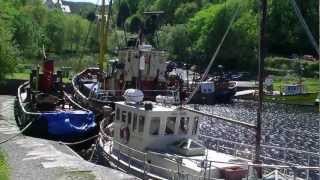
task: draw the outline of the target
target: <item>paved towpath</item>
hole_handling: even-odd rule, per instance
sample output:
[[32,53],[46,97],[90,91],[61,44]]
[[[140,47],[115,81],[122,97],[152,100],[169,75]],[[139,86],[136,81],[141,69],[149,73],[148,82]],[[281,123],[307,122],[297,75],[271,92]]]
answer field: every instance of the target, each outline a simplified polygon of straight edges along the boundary
[[[93,164],[84,160],[67,147],[56,142],[52,141],[24,136],[21,135],[6,143],[0,145],[1,150],[3,150],[7,158],[10,168],[10,179],[13,180],[93,180],[126,179],[136,179],[133,177],[113,169]],[[4,140],[14,135],[19,132],[18,128],[16,126],[13,114],[13,106],[14,96],[0,96],[0,141]]]

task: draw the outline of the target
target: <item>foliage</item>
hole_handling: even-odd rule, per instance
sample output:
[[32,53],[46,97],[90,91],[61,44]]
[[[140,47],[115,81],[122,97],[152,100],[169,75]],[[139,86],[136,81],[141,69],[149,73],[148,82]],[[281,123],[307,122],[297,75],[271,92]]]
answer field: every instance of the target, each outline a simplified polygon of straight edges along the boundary
[[130,15],[130,9],[128,4],[127,1],[122,1],[120,4],[117,17],[117,26],[119,27],[123,27],[126,20]]
[[143,25],[143,23],[140,16],[138,15],[135,15],[131,16],[131,17],[127,19],[126,24],[126,28],[127,26],[128,31],[135,33],[138,33],[141,28]]
[[277,75],[286,75],[289,73],[293,73],[303,77],[315,78],[319,77],[319,64],[318,62],[314,62],[301,59],[291,59],[280,57],[270,57],[266,59],[266,67],[269,73]]
[[[11,73],[13,72],[15,64],[16,64],[19,56],[16,46],[13,42],[12,39],[12,34],[11,32],[13,29],[11,22],[7,20],[12,18],[10,17],[6,18],[2,16],[0,16],[0,80],[3,80],[6,74]],[[10,7],[6,6],[9,4],[5,4],[4,8],[1,10],[6,11],[10,11]]]
[[[252,1],[241,1],[242,5],[239,15],[234,23],[228,36],[224,43],[222,48],[217,58],[216,64],[223,64],[228,69],[239,69],[254,70],[256,66],[257,40],[257,16],[251,11],[247,11],[247,6],[253,6],[248,3]],[[222,37],[225,32],[230,21],[238,5],[237,1],[229,0],[226,5],[222,4],[214,4],[196,14],[188,23],[189,35],[193,45],[192,49],[194,54],[200,54],[194,60],[201,63],[208,62],[220,42]]]
[[9,180],[9,170],[8,163],[6,161],[6,156],[5,158],[4,154],[2,150],[0,150],[0,179],[3,180]]
[[184,61],[188,61],[189,59],[189,47],[190,41],[188,38],[186,29],[186,25],[181,24],[177,24],[179,25],[171,26],[172,25],[163,26],[159,34],[159,46],[160,48],[168,50],[171,59],[179,60]]
[[[117,49],[125,46],[123,30],[137,34],[142,26],[145,34],[144,38],[146,42],[169,51],[171,60],[183,61],[200,65],[203,69],[207,65],[216,49],[238,5],[241,5],[240,13],[232,26],[231,30],[216,59],[215,65],[222,64],[227,70],[256,71],[257,67],[259,18],[259,2],[254,0],[114,0],[112,17],[113,27],[109,34],[108,38],[108,53],[114,56]],[[79,65],[77,69],[91,63],[92,58],[83,58],[88,60],[79,61],[84,56],[91,56],[99,51],[99,28],[95,16],[96,6],[92,4],[63,2],[71,6],[72,14],[64,14],[59,10],[50,10],[44,6],[42,0],[0,0],[0,73],[0,79],[6,74],[12,72],[14,65],[28,61],[34,61],[41,58],[41,51],[43,44],[48,53],[55,54],[58,60],[67,56],[73,56],[72,61],[65,64]],[[273,55],[288,56],[292,54],[302,55],[306,54],[315,55],[315,51],[310,44],[297,18],[289,1],[270,0],[268,11],[268,53]],[[318,1],[308,1],[298,0],[298,5],[313,35],[318,39],[318,25],[319,21],[318,6]],[[304,66],[303,76],[313,77],[318,66],[307,62]],[[279,72],[280,62],[267,62],[267,68]],[[297,66],[283,61],[282,67],[296,72]],[[164,11],[164,14],[157,16],[144,15],[144,11]]]

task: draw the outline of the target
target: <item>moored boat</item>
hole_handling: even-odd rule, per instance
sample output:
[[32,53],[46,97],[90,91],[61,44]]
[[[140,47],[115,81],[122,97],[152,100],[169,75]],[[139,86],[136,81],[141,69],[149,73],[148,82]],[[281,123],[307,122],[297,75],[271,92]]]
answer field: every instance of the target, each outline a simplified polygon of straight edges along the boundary
[[226,179],[229,177],[236,177],[240,179],[247,177],[250,161],[245,159],[240,158],[205,148],[198,139],[198,130],[199,116],[191,111],[184,110],[177,106],[169,104],[156,102],[143,102],[143,93],[138,90],[130,90],[126,92],[126,101],[115,102],[115,116],[113,120],[109,116],[100,124],[100,131],[104,138],[100,138],[99,147],[107,156],[111,163],[120,168],[142,179],[199,179],[203,178],[208,179]]
[[286,84],[285,86],[284,84],[284,88],[283,92],[277,93],[271,92],[273,93],[266,93],[264,96],[264,101],[278,103],[286,104],[301,105],[316,105],[316,101],[318,94],[319,93],[311,93],[305,92],[303,84]]
[[60,140],[68,141],[81,139],[92,135],[97,132],[94,114],[90,111],[82,107],[71,99],[71,98],[68,94],[64,92],[62,78],[62,74],[59,70],[55,75],[53,61],[45,58],[43,63],[42,72],[44,73],[39,73],[39,67],[37,70],[33,70],[30,76],[30,80],[23,84],[18,88],[18,92],[14,106],[14,113],[17,124],[24,134],[40,137],[57,139]]

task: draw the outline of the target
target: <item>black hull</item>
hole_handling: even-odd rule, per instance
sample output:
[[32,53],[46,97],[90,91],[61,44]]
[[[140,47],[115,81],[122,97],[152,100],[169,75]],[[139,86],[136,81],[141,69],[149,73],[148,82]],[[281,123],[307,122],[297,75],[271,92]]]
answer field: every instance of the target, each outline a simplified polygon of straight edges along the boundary
[[234,99],[235,91],[233,90],[226,90],[228,91],[218,92],[217,92],[206,94],[199,92],[194,95],[190,102],[192,104],[210,105],[219,104],[225,104],[232,103],[233,97]]
[[93,75],[98,75],[100,72],[100,70],[96,68],[88,68],[76,75],[72,80],[72,85],[74,93],[73,98],[75,101],[85,108],[93,112],[96,116],[96,120],[97,124],[100,123],[103,118],[104,113],[103,111],[103,107],[106,106],[110,107],[114,110],[114,103],[117,99],[100,100],[102,99],[92,98],[91,95],[91,90],[87,87],[85,86],[83,82],[81,82],[81,77],[83,76],[87,76],[88,73],[95,74]]

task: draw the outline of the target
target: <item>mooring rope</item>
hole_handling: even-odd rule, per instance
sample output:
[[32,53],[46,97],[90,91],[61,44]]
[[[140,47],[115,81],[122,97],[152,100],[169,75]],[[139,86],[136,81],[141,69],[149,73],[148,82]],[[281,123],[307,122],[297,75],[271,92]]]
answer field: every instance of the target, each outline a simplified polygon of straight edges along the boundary
[[33,123],[34,122],[39,119],[41,118],[39,117],[35,119],[34,119],[18,133],[0,142],[0,144],[3,144],[17,137],[25,132]]
[[66,142],[59,141],[58,143],[60,144],[67,145],[76,145],[81,144],[96,138],[100,136],[98,133],[97,135],[95,135],[84,140],[79,141],[75,142],[70,142],[72,143]]

